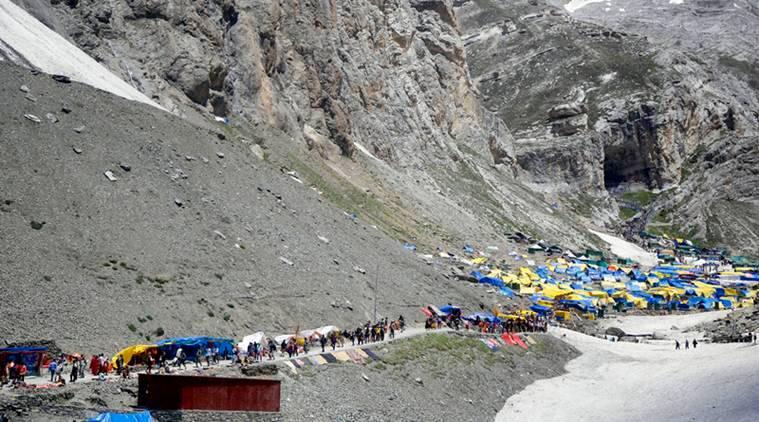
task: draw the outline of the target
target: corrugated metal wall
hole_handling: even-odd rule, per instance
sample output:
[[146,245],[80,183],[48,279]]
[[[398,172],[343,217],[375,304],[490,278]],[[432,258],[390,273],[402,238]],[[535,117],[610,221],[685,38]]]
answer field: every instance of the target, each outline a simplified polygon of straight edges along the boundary
[[239,411],[280,412],[280,381],[272,379],[240,378],[229,378],[198,376],[168,375],[155,375],[139,374],[139,385],[138,406],[150,409],[171,410],[204,410]]

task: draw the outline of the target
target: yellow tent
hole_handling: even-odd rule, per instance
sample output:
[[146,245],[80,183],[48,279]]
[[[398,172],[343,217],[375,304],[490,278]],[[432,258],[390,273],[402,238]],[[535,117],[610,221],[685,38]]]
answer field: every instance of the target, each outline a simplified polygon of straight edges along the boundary
[[550,284],[544,283],[540,286],[542,290],[541,294],[547,297],[552,299],[558,296],[567,294],[572,292],[570,289],[569,291],[561,289],[557,286]]
[[520,267],[519,272],[519,276],[520,278],[525,277],[529,278],[532,281],[536,281],[540,280],[540,277],[528,267]]
[[533,287],[521,286],[519,293],[521,295],[531,295],[535,293],[537,288]]
[[472,263],[477,265],[481,265],[488,261],[486,257],[479,257],[472,260]]
[[111,361],[112,365],[115,367],[119,355],[123,356],[124,362],[128,366],[134,357],[140,358],[144,356],[149,350],[158,348],[154,345],[134,345],[126,348],[120,351],[114,355]]
[[503,271],[497,268],[493,268],[488,274],[488,277],[495,278],[501,278],[503,274]]
[[519,281],[518,277],[512,273],[508,273],[503,276],[502,279],[506,284],[511,284],[518,283]]

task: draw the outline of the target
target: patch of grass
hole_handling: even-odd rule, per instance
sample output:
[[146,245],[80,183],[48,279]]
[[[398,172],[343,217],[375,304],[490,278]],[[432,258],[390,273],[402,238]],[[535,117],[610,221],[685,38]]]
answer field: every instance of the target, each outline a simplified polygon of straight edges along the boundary
[[301,161],[293,154],[288,154],[286,163],[296,171],[301,179],[321,192],[324,199],[346,212],[355,214],[361,219],[375,225],[388,235],[396,239],[415,239],[419,237],[421,227],[417,218],[397,204],[382,201],[374,195],[363,191],[329,169],[324,168],[324,174],[320,174],[309,165]]
[[759,63],[751,63],[733,58],[729,56],[721,56],[719,59],[719,63],[724,66],[745,77],[750,87],[759,90]]
[[230,322],[231,316],[231,315],[227,313],[226,312],[223,316],[223,320],[228,322],[229,320]]
[[455,358],[467,363],[472,363],[477,359],[477,355],[483,353],[491,353],[489,349],[481,342],[478,339],[444,334],[428,334],[430,335],[421,336],[399,343],[397,348],[383,358],[383,362],[388,365],[393,366],[408,363],[412,363],[427,355],[432,354],[445,353]]
[[652,192],[644,190],[633,192],[626,192],[622,194],[622,199],[629,202],[635,203],[642,206],[646,206],[654,202],[658,195]]
[[637,211],[631,208],[624,207],[620,207],[619,212],[619,217],[621,220],[625,220],[625,221],[630,219],[637,214]]

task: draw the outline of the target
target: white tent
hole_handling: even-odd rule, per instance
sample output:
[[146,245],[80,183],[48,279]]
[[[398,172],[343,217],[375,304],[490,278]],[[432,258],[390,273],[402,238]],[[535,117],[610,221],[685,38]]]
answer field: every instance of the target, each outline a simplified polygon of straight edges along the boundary
[[277,345],[281,344],[284,340],[285,342],[287,341],[291,338],[295,336],[291,334],[287,334],[285,335],[280,335],[275,337],[274,339]]
[[330,334],[334,331],[338,331],[339,330],[336,326],[330,325],[326,326],[324,326],[317,329],[315,331],[320,335],[328,336]]
[[265,333],[261,332],[257,332],[255,333],[244,337],[242,341],[238,343],[238,347],[242,353],[247,352],[248,345],[254,343],[258,343],[259,345],[263,345],[263,343],[266,339]]

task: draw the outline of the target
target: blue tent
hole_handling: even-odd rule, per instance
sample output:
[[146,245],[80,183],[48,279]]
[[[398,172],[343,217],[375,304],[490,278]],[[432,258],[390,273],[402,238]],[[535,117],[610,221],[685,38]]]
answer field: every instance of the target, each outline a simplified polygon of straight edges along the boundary
[[492,285],[500,288],[505,286],[505,283],[501,279],[490,277],[483,277],[478,280],[479,283],[483,283]]
[[101,413],[97,416],[88,420],[88,422],[153,422],[154,420],[149,411],[142,411],[144,412],[130,413],[121,413],[107,412]]
[[461,311],[460,307],[449,304],[437,308],[443,313],[443,314],[448,315],[452,314],[457,311]]
[[508,287],[504,286],[500,288],[499,293],[507,297],[513,297],[515,294],[515,292],[511,289]]
[[484,321],[491,322],[500,323],[501,320],[493,315],[493,314],[486,312],[481,312],[477,313],[471,314],[463,318],[471,321],[475,321],[479,316],[479,319]]
[[536,304],[530,305],[530,309],[535,312],[543,315],[548,314],[551,310],[551,308],[547,306]]
[[172,338],[162,340],[157,343],[158,348],[169,356],[174,356],[179,348],[183,348],[188,360],[194,361],[195,360],[198,349],[202,350],[206,348],[211,344],[215,347],[219,347],[219,353],[223,356],[233,354],[233,339],[199,336],[198,337]]
[[48,348],[43,346],[33,346],[31,347],[22,347],[0,348],[0,365],[4,366],[8,362],[14,362],[19,363],[23,362],[26,366],[30,374],[35,374],[39,373],[44,355],[48,352]]

